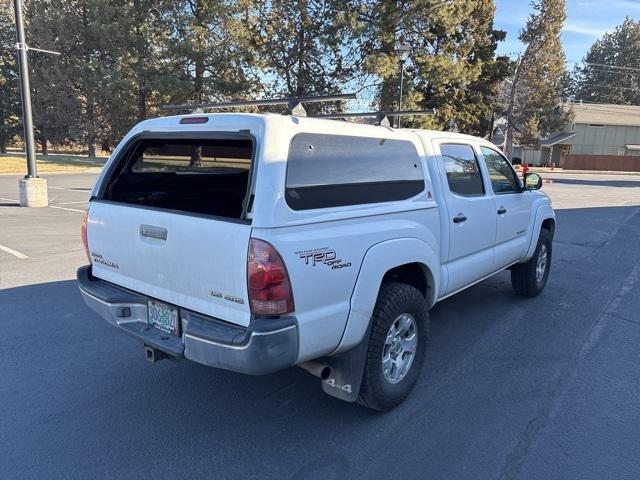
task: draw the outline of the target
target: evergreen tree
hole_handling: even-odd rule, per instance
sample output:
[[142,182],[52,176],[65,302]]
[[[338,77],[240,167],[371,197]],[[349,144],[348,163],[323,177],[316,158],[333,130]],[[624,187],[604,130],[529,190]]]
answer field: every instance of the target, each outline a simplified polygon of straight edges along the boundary
[[583,60],[583,66],[576,69],[572,79],[572,92],[576,99],[604,103],[640,105],[640,21],[635,21],[627,17],[621,25],[611,34],[606,34],[594,43]]
[[[77,128],[81,112],[80,105],[73,84],[68,77],[68,56],[64,55],[57,56],[33,50],[29,55],[30,74],[35,137],[44,155],[48,154],[49,143],[61,144],[70,139]],[[29,3],[25,12],[28,26],[27,42],[34,47],[56,49],[63,34],[61,30],[62,22],[58,2],[47,0]]]
[[13,10],[10,2],[0,2],[0,45],[4,46],[0,50],[0,153],[6,153],[7,147],[19,133],[21,128],[21,111],[17,61],[14,49],[8,47],[15,45],[15,28]]
[[393,49],[401,41],[408,42],[412,48],[407,71],[403,108],[435,108],[438,114],[433,118],[418,117],[411,122],[415,126],[456,129],[470,133],[481,134],[487,133],[491,113],[494,108],[500,82],[509,72],[509,61],[503,57],[496,58],[495,53],[499,41],[505,39],[505,33],[492,28],[495,6],[492,0],[452,0],[445,2],[441,0],[399,0],[390,2],[373,1],[361,3],[359,8],[365,28],[363,47],[369,69],[382,80],[379,91],[379,101],[381,109],[390,110],[398,107],[400,66]]
[[255,52],[255,66],[260,72],[256,72],[256,77],[260,78],[263,91],[269,96],[288,96],[321,95],[336,93],[345,93],[348,83],[355,75],[357,57],[353,40],[354,30],[347,2],[339,0],[316,1],[312,0],[274,0],[270,2],[256,2],[256,8],[247,39],[247,50]]
[[174,96],[175,101],[181,103],[185,102],[200,103],[213,100],[222,100],[250,94],[254,86],[247,72],[247,67],[244,61],[246,52],[239,48],[238,39],[242,37],[242,23],[237,18],[247,13],[246,0],[177,0],[170,3],[166,14],[171,26],[167,60],[178,76],[177,81],[179,85]]
[[[566,16],[565,7],[565,0],[533,0],[532,5],[534,10],[520,34],[520,39],[527,47],[521,59],[513,80],[513,93],[511,113],[509,120],[510,132],[517,124],[519,131],[518,136],[520,145],[536,146],[541,138],[559,130],[570,120],[572,113],[561,107],[566,78],[565,59],[560,36]],[[510,155],[511,132],[507,141],[507,150]]]

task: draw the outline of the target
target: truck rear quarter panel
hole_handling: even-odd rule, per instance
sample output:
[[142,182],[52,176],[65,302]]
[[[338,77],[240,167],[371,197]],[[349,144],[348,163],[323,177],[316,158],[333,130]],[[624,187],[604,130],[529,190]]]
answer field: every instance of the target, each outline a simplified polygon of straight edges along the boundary
[[[396,266],[422,260],[426,263],[435,265],[433,250],[438,229],[437,212],[434,202],[424,202],[405,204],[398,202],[396,209],[403,207],[401,211],[379,215],[364,216],[326,222],[278,228],[254,228],[251,236],[267,241],[276,247],[286,264],[293,290],[296,317],[299,323],[300,351],[299,362],[320,357],[336,349],[343,338],[348,320],[350,325],[348,346],[356,344],[363,335],[374,306],[381,280],[387,270]],[[353,293],[357,283],[364,285],[358,297],[356,323],[351,327]],[[383,256],[376,255],[376,245],[386,245]],[[364,261],[371,251],[371,261]]]

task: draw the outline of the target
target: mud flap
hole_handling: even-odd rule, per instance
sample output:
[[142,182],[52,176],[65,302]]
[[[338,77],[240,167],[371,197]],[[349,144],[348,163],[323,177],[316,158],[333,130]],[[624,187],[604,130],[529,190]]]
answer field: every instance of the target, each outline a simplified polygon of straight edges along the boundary
[[319,362],[323,363],[331,368],[331,373],[328,379],[322,381],[322,387],[325,393],[348,402],[354,402],[357,400],[361,387],[368,349],[371,330],[371,322],[363,338],[359,344],[350,350],[342,353],[322,358]]

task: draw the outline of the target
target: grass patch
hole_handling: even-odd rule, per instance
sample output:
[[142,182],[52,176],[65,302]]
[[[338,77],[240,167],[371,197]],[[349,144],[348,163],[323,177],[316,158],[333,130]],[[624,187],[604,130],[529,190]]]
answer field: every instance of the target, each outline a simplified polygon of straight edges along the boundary
[[[51,154],[46,156],[36,155],[38,173],[63,173],[86,172],[97,172],[103,167],[108,157],[101,157],[89,158],[85,156]],[[26,160],[24,155],[12,153],[0,154],[0,173],[4,173],[27,174]]]

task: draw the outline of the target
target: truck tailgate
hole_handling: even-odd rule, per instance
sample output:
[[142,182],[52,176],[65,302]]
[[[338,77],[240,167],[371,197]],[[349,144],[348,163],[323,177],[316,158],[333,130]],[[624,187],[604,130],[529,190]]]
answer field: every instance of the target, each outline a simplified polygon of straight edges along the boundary
[[93,201],[90,205],[87,232],[93,275],[102,279],[165,302],[244,326],[249,324],[250,312],[247,294],[246,267],[248,245],[251,233],[251,225],[243,222],[206,216],[104,201]]

